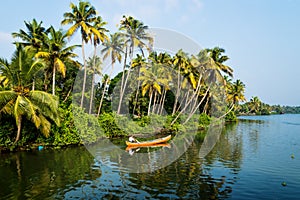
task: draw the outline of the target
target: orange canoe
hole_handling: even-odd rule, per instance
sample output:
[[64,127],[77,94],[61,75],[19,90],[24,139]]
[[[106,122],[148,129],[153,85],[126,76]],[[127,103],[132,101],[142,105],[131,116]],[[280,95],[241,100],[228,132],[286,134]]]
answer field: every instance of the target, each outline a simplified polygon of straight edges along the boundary
[[126,140],[126,145],[132,147],[149,146],[158,144],[167,142],[168,141],[171,139],[171,135],[168,135],[168,136],[161,138],[149,141],[142,142],[138,143],[134,143],[127,141]]
[[159,143],[161,144],[156,144],[144,146],[127,146],[126,150],[125,148],[126,151],[133,150],[139,148],[150,148],[161,147],[165,147],[170,148],[171,146],[170,144],[166,143]]

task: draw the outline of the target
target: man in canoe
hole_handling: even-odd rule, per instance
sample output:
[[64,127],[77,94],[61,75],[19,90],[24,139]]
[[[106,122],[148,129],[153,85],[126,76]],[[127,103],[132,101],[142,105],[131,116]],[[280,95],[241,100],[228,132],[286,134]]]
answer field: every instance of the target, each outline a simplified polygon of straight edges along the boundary
[[137,140],[132,136],[129,137],[129,142],[136,143],[141,143]]

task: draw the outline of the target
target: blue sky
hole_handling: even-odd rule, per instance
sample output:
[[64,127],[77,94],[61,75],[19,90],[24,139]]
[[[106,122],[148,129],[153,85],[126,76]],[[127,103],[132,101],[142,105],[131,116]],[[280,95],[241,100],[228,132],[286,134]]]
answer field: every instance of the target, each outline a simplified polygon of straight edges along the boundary
[[[259,96],[262,101],[270,104],[293,105],[300,105],[300,65],[297,61],[299,56],[298,48],[300,47],[300,1],[294,0],[251,0],[246,1],[232,0],[217,0],[213,1],[205,0],[153,0],[149,1],[133,0],[90,0],[105,21],[109,23],[107,27],[113,32],[117,30],[117,25],[123,15],[131,15],[140,20],[150,27],[171,29],[191,38],[204,48],[211,48],[217,46],[224,48],[230,59],[226,64],[230,65],[234,70],[234,79],[241,79],[246,85],[246,96],[248,100],[253,96]],[[61,27],[60,22],[63,18],[63,13],[69,11],[69,5],[71,1],[59,0],[38,1],[34,0],[18,1],[12,0],[3,2],[0,14],[0,57],[4,57],[9,59],[14,49],[11,33],[24,28],[24,20],[29,21],[35,18],[39,21],[43,21],[44,26],[52,25],[57,28]],[[71,43],[80,43],[79,34],[72,39]]]

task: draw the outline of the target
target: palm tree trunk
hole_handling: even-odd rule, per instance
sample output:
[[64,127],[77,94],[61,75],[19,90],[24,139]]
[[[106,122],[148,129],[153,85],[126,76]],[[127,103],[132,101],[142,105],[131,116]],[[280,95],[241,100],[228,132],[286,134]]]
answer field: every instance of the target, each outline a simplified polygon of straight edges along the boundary
[[193,109],[186,120],[183,124],[183,125],[187,123],[195,113],[198,109],[206,97],[210,88],[210,86],[209,86],[206,92],[201,100],[196,107],[193,108]]
[[233,110],[235,104],[233,103],[232,102],[231,108],[224,114],[217,119],[220,119],[224,117]]
[[32,85],[32,91],[36,90],[35,89],[35,78],[33,78]]
[[155,113],[156,104],[157,96],[157,91],[155,91],[153,104],[152,111],[152,113]]
[[[133,113],[131,114],[135,115],[134,114],[136,107],[138,99],[139,92],[140,82],[139,80],[138,80],[137,89],[135,97],[135,103],[133,109]],[[140,69],[138,66],[138,79],[140,77]]]
[[180,87],[179,89],[180,85],[180,65],[178,70],[177,85],[177,89],[175,98],[175,102],[174,102],[172,115],[174,115],[176,111],[177,105],[177,103],[179,95],[180,91],[179,93]]
[[52,95],[55,95],[55,78],[56,68],[54,64],[53,69],[53,73],[52,77],[53,75],[52,82]]
[[83,107],[84,97],[85,90],[86,80],[87,71],[86,66],[85,54],[84,47],[84,40],[82,37],[82,52],[84,67],[83,65],[84,69],[84,75],[83,80],[82,91],[80,105],[81,109]]
[[118,107],[117,114],[120,114],[121,107],[124,91],[126,86],[124,82],[125,80],[124,81],[125,77],[125,71],[127,59],[128,48],[126,44],[126,46],[125,55],[123,68],[122,79],[120,91],[120,96],[119,103]]
[[[109,80],[110,80],[110,78],[114,69],[114,63],[112,60],[112,67],[109,75],[107,81],[106,79],[105,84],[103,90],[103,91],[99,105],[97,116],[97,118],[100,114],[101,109],[103,102],[105,91],[107,85]],[[112,59],[113,61],[113,58]]]
[[14,143],[15,144],[19,141],[21,133],[21,127],[22,117],[20,116],[18,116],[17,123],[17,135],[15,140]]
[[159,114],[161,109],[162,106],[163,108],[163,105],[162,104],[165,90],[163,87],[163,91],[161,95],[160,94],[159,104],[157,110],[157,114]]
[[102,106],[105,93],[105,90],[109,79],[107,79],[104,84],[103,90],[101,98],[98,109],[97,117],[99,117],[101,109]]
[[198,96],[197,95],[198,91],[200,91],[201,86],[200,82],[201,84],[201,76],[198,80],[197,86],[195,92],[194,90],[193,94],[189,100],[184,107],[175,118],[171,123],[171,125],[173,125],[179,117],[190,105],[193,100],[194,100],[194,107],[197,101]]
[[89,108],[89,114],[91,114],[92,110],[93,101],[94,95],[94,89],[95,75],[96,59],[96,44],[94,47],[94,54],[93,59],[94,57],[93,68],[92,80],[91,91],[90,97]]
[[151,104],[152,102],[153,91],[152,89],[150,96],[148,108],[148,114],[147,114],[149,117],[150,113]]
[[159,114],[163,114],[162,113],[164,106],[166,95],[167,90],[164,90],[163,96],[163,100],[161,106]]

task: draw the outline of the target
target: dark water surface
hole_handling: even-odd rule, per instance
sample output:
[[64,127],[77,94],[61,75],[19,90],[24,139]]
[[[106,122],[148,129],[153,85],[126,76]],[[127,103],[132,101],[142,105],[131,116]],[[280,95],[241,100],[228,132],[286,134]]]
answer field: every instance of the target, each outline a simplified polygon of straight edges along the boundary
[[203,159],[199,159],[199,151],[201,147],[201,141],[195,141],[181,157],[170,165],[162,169],[149,173],[129,173],[119,167],[111,158],[117,156],[112,154],[107,156],[108,165],[103,165],[94,159],[92,155],[83,147],[79,147],[56,150],[47,150],[28,152],[22,152],[0,155],[0,199],[300,199],[300,115],[273,115],[271,116],[255,116],[241,117],[239,123],[226,126],[219,140],[211,153]]

